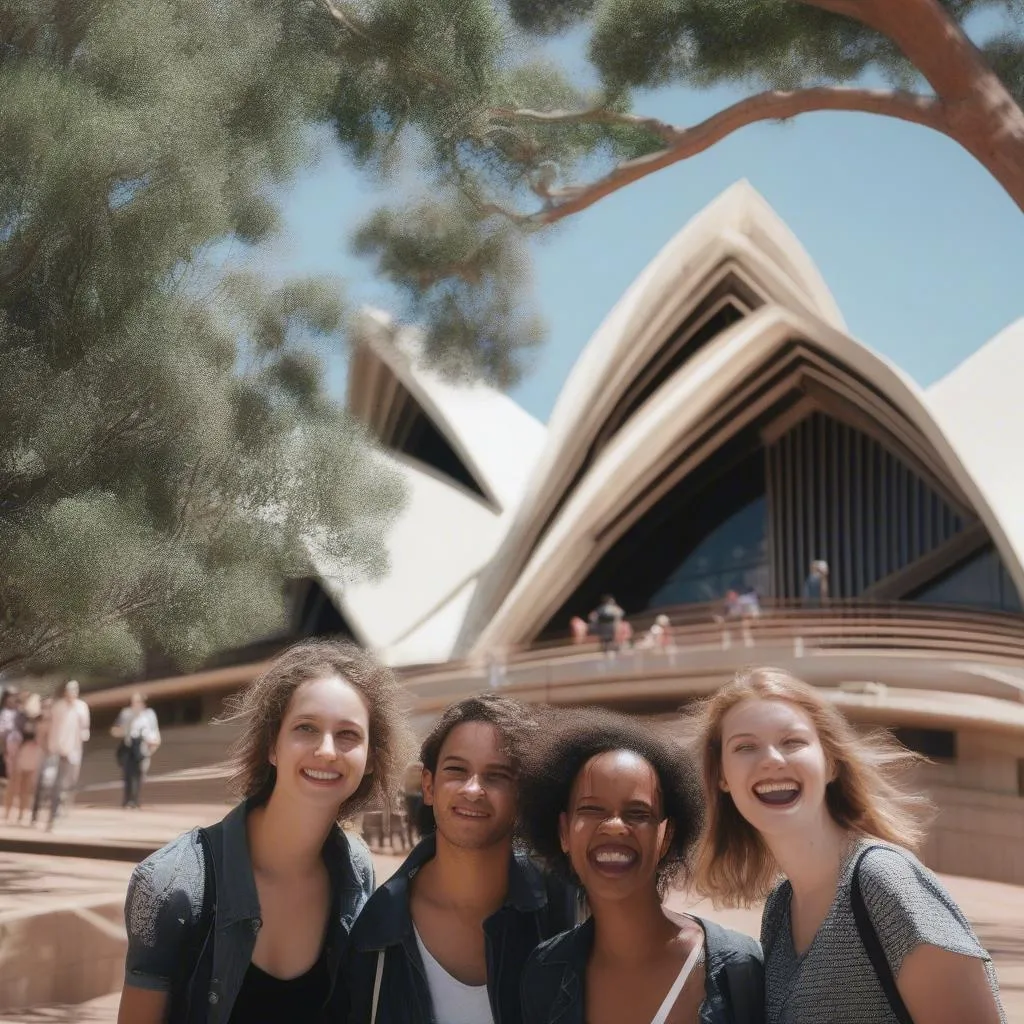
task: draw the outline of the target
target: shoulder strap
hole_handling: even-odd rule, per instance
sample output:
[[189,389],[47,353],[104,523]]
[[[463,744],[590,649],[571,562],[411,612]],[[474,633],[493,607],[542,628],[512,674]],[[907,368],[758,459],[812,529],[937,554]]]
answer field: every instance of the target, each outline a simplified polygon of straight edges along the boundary
[[874,972],[892,1010],[900,1024],[913,1024],[913,1020],[897,989],[896,983],[884,951],[865,904],[860,883],[860,870],[863,859],[873,847],[868,847],[859,854],[854,866],[851,885],[851,900],[853,912],[859,936],[871,962]]

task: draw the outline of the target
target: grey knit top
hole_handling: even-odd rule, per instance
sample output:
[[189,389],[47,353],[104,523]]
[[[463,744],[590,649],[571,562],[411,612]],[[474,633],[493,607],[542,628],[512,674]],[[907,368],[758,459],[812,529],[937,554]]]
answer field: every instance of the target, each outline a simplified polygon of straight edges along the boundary
[[982,960],[997,1003],[999,999],[995,971],[990,958],[957,905],[936,876],[906,850],[872,840],[860,840],[843,861],[834,902],[808,949],[799,957],[793,946],[790,915],[791,885],[784,880],[769,895],[762,920],[761,939],[764,953],[767,1024],[898,1024],[858,935],[851,902],[851,880],[857,854],[867,846],[872,847],[860,865],[860,881],[863,899],[894,977],[898,977],[904,958],[919,945],[928,944]]

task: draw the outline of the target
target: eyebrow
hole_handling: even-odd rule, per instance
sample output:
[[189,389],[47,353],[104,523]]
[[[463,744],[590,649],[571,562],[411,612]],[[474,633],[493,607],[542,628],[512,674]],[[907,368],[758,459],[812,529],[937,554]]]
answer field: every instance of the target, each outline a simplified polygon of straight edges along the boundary
[[[469,765],[469,760],[457,754],[446,754],[441,760],[441,764],[452,762],[457,762],[463,765]],[[495,762],[484,765],[484,769],[493,769],[512,770],[512,764],[508,762]]]
[[[295,715],[294,720],[296,723],[306,721],[319,723],[323,720],[323,716],[310,712],[303,712]],[[339,727],[344,726],[350,726],[358,729],[362,731],[363,727],[360,723],[348,719],[344,719],[337,723]]]

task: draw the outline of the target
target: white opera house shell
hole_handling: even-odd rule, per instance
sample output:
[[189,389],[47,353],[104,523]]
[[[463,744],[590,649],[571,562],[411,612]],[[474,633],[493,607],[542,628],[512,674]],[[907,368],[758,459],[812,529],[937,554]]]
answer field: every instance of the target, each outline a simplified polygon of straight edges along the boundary
[[832,597],[954,605],[1020,614],[1024,585],[1024,435],[1018,413],[1024,376],[1024,319],[1009,327],[927,391],[879,354],[850,336],[826,283],[794,235],[746,181],[733,185],[692,220],[663,248],[614,307],[575,363],[546,427],[495,389],[450,384],[417,364],[415,332],[398,329],[381,313],[366,313],[348,377],[348,408],[371,430],[408,483],[409,504],[389,539],[391,574],[381,583],[342,586],[325,563],[317,567],[325,595],[352,634],[395,666],[422,665],[510,649],[567,633],[570,615],[584,614],[608,591],[631,613],[717,600],[729,589],[754,586],[765,599],[799,598],[809,562],[821,558],[830,564]]

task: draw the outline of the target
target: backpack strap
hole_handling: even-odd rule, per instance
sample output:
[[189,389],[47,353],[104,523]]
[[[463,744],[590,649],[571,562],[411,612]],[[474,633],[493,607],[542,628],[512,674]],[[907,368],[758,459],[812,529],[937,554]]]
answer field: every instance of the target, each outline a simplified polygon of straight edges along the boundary
[[893,1012],[900,1024],[913,1024],[913,1020],[897,988],[896,983],[880,940],[872,922],[863,897],[859,874],[863,859],[874,847],[868,847],[859,854],[854,866],[851,884],[851,900],[853,912],[859,936],[871,963],[878,981]]

